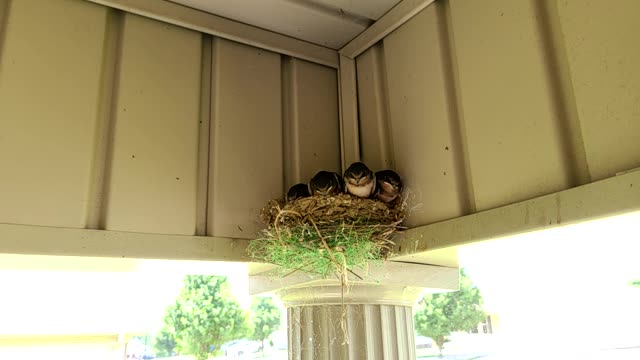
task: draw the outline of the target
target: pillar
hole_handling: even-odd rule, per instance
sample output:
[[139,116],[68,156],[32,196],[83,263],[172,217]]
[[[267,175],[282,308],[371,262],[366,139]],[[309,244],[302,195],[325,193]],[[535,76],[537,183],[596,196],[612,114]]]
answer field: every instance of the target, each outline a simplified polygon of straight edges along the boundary
[[343,305],[308,305],[288,307],[288,328],[289,360],[306,359],[334,360],[341,359],[416,359],[413,323],[412,307],[405,305],[371,304],[349,304]]
[[268,271],[250,275],[250,292],[255,294],[273,291],[287,307],[289,360],[349,360],[416,359],[412,308],[427,287],[432,291],[445,291],[456,290],[458,286],[458,269],[417,264],[386,262],[383,266],[374,269],[365,276],[350,279],[348,285],[344,290],[338,280],[320,279],[304,273],[278,278]]

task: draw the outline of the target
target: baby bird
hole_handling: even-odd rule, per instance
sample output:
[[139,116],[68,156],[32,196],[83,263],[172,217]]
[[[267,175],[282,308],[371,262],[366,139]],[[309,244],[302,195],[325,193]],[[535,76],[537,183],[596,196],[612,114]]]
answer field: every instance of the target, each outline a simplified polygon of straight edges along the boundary
[[330,172],[326,171],[319,171],[311,180],[309,184],[309,191],[311,195],[322,195],[329,196],[338,194],[342,192],[340,177],[337,173]]
[[286,201],[289,202],[293,201],[297,199],[306,197],[310,196],[308,185],[303,183],[298,183],[300,184],[293,185],[288,191],[286,197]]
[[375,188],[375,175],[363,162],[356,162],[351,164],[344,173],[344,179],[346,192],[355,196],[363,198],[368,198],[373,195]]
[[403,185],[400,176],[395,172],[391,170],[383,170],[375,173],[376,180],[377,184],[376,183],[375,197],[379,200],[388,203],[394,201],[401,193],[403,189]]

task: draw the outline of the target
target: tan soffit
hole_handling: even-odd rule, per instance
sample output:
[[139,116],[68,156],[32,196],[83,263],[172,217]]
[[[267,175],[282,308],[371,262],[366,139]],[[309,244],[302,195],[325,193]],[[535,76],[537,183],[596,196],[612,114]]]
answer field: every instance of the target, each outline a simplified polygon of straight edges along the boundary
[[237,0],[233,1],[223,0],[170,0],[173,2],[223,17],[333,49],[339,49],[359,34],[396,4],[398,0],[274,0]]

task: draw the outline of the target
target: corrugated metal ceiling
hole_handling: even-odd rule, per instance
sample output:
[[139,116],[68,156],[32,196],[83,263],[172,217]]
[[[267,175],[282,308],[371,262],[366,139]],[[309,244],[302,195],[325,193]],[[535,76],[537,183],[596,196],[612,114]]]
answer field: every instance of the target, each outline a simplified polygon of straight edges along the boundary
[[236,0],[232,1],[224,0],[170,0],[173,2],[221,16],[316,44],[335,49],[341,48],[398,3],[401,0]]

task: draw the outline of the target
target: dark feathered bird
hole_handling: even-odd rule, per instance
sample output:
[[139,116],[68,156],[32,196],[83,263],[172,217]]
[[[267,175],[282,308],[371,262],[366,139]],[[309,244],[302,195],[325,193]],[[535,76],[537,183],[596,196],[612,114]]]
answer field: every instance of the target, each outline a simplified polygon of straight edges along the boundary
[[297,199],[306,197],[310,196],[308,185],[303,183],[298,183],[300,184],[293,185],[288,191],[286,197],[286,201],[289,202]]
[[383,170],[375,173],[376,180],[377,184],[376,185],[375,196],[377,199],[387,203],[392,201],[396,199],[401,193],[403,189],[403,184],[401,179],[399,175],[395,172],[391,170]]
[[346,192],[362,198],[369,198],[373,193],[375,189],[375,175],[363,162],[356,162],[351,164],[344,173],[344,179]]
[[313,195],[324,195],[326,196],[339,194],[339,193],[343,192],[340,177],[337,173],[325,171],[319,171],[311,180],[309,184],[309,192]]

